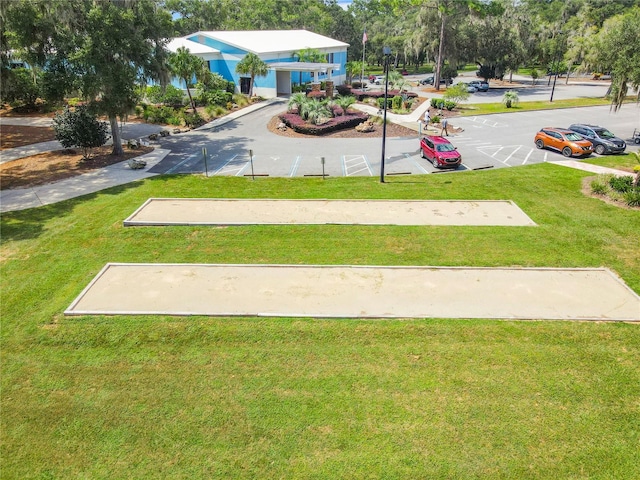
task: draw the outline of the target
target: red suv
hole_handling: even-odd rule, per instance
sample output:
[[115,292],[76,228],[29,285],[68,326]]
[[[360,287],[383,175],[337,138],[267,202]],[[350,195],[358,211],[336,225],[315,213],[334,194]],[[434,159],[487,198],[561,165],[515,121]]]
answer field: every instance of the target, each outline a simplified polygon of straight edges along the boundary
[[452,168],[457,168],[461,163],[461,155],[453,145],[445,138],[441,136],[433,136],[427,135],[422,138],[420,144],[420,149],[421,157],[429,160],[435,168],[447,167]]

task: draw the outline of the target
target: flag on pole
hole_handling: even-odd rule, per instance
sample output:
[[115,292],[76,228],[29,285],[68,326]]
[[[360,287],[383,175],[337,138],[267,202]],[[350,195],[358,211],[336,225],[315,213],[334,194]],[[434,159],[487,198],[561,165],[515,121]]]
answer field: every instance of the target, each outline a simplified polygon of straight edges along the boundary
[[367,42],[368,38],[366,33],[366,29],[363,34],[362,41],[363,45],[364,44]]

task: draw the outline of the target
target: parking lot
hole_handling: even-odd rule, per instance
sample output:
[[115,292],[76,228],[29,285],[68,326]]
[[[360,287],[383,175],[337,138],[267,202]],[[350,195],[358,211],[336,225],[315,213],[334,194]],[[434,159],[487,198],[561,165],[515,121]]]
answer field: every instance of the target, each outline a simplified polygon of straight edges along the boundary
[[[292,138],[279,136],[268,131],[266,125],[271,118],[286,109],[284,102],[269,106],[233,121],[223,127],[170,137],[162,143],[173,152],[155,168],[157,173],[205,173],[209,176],[261,176],[294,177],[379,176],[382,151],[381,138]],[[462,164],[456,171],[511,167],[565,159],[555,151],[536,149],[533,140],[535,134],[541,127],[552,126],[564,127],[577,122],[591,123],[605,126],[625,140],[630,140],[634,129],[640,126],[640,108],[634,104],[627,104],[616,113],[611,112],[608,106],[586,107],[451,118],[450,124],[462,128],[462,132],[448,137],[462,154]],[[386,138],[385,175],[446,174],[452,171],[435,169],[429,162],[420,156],[418,124],[414,136]],[[626,151],[637,150],[639,146],[631,143]]]

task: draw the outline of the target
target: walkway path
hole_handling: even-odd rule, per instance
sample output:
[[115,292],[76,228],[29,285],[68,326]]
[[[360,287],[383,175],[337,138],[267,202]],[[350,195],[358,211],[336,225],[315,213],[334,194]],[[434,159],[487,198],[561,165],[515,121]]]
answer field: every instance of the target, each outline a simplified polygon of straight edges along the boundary
[[0,191],[0,212],[13,211],[42,206],[93,193],[109,188],[137,181],[154,176],[148,169],[154,166],[168,154],[170,150],[162,149],[157,149],[138,158],[147,161],[147,168],[132,170],[126,160],[88,173],[45,185],[30,188],[6,190]]

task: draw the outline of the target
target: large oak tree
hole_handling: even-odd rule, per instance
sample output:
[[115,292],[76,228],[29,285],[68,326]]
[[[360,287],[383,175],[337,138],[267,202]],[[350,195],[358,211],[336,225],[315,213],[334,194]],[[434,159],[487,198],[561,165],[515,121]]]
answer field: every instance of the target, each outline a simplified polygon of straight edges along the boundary
[[111,127],[114,155],[123,153],[117,119],[132,111],[137,101],[135,85],[151,79],[163,82],[168,79],[165,44],[173,32],[171,15],[157,0],[23,0],[9,4],[6,12],[8,37],[32,65],[45,71],[53,65],[63,69],[66,76],[75,78],[81,93],[98,112],[108,116]]

